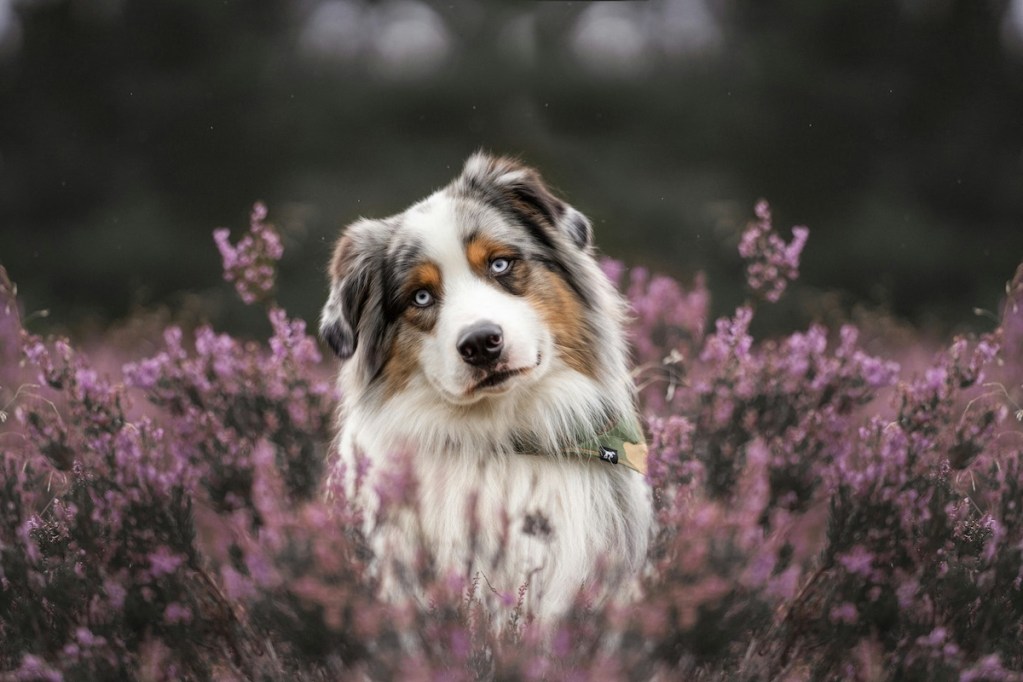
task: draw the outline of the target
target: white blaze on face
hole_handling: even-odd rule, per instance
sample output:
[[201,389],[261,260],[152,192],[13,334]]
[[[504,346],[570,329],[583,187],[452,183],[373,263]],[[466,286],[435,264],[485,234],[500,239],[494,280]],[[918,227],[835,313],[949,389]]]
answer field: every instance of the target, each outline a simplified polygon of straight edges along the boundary
[[[531,383],[539,378],[549,365],[553,349],[553,337],[540,316],[524,298],[507,293],[500,286],[476,273],[467,259],[462,231],[459,227],[453,203],[443,194],[438,193],[411,208],[406,215],[404,228],[422,244],[424,257],[440,269],[442,282],[437,323],[420,349],[420,368],[429,381],[447,400],[458,403],[472,403],[486,395],[512,390],[516,384]],[[504,346],[501,357],[492,369],[496,371],[528,370],[490,390],[475,392],[471,390],[486,374],[463,360],[458,350],[458,340],[467,329],[482,323],[492,323],[501,327]]]

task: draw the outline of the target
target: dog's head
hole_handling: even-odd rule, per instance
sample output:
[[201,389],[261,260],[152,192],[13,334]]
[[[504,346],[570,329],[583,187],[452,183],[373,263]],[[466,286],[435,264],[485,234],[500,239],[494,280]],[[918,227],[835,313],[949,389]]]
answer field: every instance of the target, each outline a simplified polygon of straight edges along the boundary
[[591,292],[600,288],[600,273],[594,262],[591,224],[582,214],[552,194],[536,171],[509,159],[477,154],[468,160],[461,175],[448,186],[396,216],[381,220],[360,220],[348,227],[336,247],[330,267],[331,291],[321,317],[321,334],[340,358],[356,363],[356,374],[366,386],[379,382],[386,392],[397,392],[419,375],[448,403],[468,404],[507,393],[537,381],[557,366],[591,376],[596,370],[598,333]]

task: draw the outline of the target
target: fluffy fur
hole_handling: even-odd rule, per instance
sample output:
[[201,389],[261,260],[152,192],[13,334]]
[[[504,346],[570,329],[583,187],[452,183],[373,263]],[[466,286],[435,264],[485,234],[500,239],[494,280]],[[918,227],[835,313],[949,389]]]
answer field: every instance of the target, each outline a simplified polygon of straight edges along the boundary
[[[552,194],[536,171],[509,159],[476,154],[452,183],[393,218],[357,221],[343,232],[330,266],[331,290],[321,318],[321,334],[344,361],[339,378],[342,397],[336,471],[363,505],[385,588],[392,598],[415,594],[400,570],[423,540],[443,569],[480,574],[498,591],[511,593],[527,582],[527,606],[539,619],[555,616],[603,569],[605,577],[594,597],[627,591],[645,556],[652,520],[648,487],[640,474],[614,464],[560,455],[565,446],[597,433],[612,416],[635,414],[623,327],[626,305],[595,262],[591,224],[582,214]],[[416,497],[403,513],[381,513],[377,491],[405,465],[417,479]],[[370,466],[357,490],[355,484],[360,457]],[[538,454],[519,453],[523,441],[537,445]]]

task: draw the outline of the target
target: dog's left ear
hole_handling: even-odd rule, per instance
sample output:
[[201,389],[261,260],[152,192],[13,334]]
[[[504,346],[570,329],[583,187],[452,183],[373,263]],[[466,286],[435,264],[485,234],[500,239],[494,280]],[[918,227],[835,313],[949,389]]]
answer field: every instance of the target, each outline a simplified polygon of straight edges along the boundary
[[537,170],[508,157],[493,157],[481,152],[475,154],[467,160],[461,178],[468,191],[482,193],[485,199],[500,209],[511,214],[526,226],[545,245],[552,246],[553,233],[568,239],[576,248],[587,249],[593,244],[593,231],[591,223],[583,214],[555,195],[548,187]]
[[565,204],[566,208],[566,212],[561,221],[560,228],[569,234],[577,246],[583,248],[591,246],[593,242],[593,230],[592,225],[588,218],[570,205]]

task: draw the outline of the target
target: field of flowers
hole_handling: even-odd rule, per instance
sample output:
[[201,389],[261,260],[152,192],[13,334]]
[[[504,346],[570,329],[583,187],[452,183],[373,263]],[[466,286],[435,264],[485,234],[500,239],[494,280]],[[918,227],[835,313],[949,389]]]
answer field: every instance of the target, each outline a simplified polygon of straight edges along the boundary
[[[478,597],[488,587],[477,576],[437,574],[426,547],[410,570],[430,597],[428,607],[390,605],[377,599],[358,509],[324,485],[334,410],[333,364],[299,321],[272,302],[280,241],[258,205],[247,234],[235,245],[224,230],[214,234],[229,279],[247,303],[264,306],[273,332],[264,343],[239,339],[208,329],[165,328],[158,353],[140,358],[127,349],[104,349],[128,364],[110,370],[64,339],[42,338],[26,330],[12,284],[0,268],[0,680],[116,679],[701,680],[1021,680],[1023,673],[1023,267],[1008,286],[997,329],[977,338],[956,338],[923,363],[899,349],[886,358],[864,351],[857,328],[812,326],[780,338],[754,339],[749,330],[757,309],[776,301],[795,278],[808,232],[796,227],[789,242],[775,231],[763,202],[740,242],[750,294],[747,304],[711,323],[708,292],[700,278],[690,287],[609,260],[604,268],[631,299],[637,379],[651,443],[651,479],[660,527],[643,577],[644,595],[631,606],[591,608],[582,592],[571,613],[543,632],[518,608],[504,628],[495,628]],[[379,491],[388,504],[408,504],[406,479]],[[510,607],[523,595],[506,594]]]

